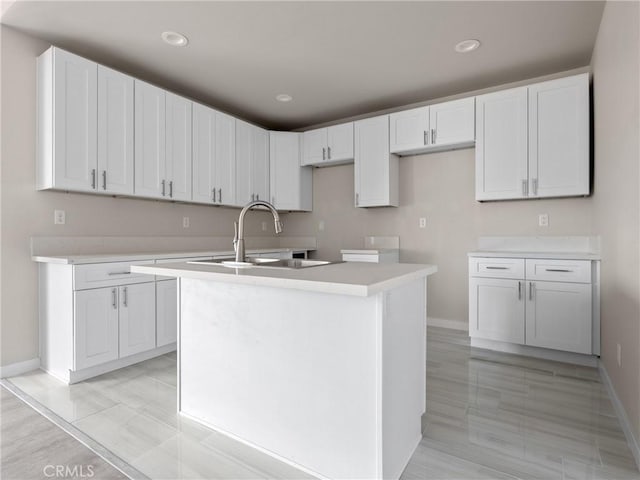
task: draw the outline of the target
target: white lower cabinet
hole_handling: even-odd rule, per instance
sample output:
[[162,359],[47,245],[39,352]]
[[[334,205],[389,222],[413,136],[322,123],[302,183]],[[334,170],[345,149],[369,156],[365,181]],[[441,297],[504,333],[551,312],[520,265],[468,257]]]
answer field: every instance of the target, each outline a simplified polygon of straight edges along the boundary
[[75,293],[74,309],[75,317],[75,370],[86,368],[117,359],[119,354],[118,343],[118,289],[114,287],[79,291]]
[[148,283],[129,285],[119,287],[119,356],[123,357],[156,348],[156,295],[155,282]]
[[[599,303],[595,298],[598,290],[594,286],[595,266],[588,260],[569,261],[549,259],[482,258],[473,257],[469,259],[470,274],[469,283],[469,336],[475,338],[584,354],[598,354],[599,346],[594,344],[594,321]],[[525,268],[511,268],[522,264]]]
[[156,284],[156,343],[158,347],[170,344],[177,341],[177,279],[158,281]]

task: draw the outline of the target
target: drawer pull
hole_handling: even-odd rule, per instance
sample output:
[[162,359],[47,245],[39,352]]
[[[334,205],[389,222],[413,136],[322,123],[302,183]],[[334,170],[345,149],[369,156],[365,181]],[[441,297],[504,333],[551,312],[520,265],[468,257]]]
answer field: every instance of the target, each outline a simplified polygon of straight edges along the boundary
[[522,296],[522,282],[520,281],[518,281],[518,300],[521,300]]
[[129,271],[125,271],[123,272],[109,272],[108,274],[109,276],[120,275],[124,275],[131,274],[131,272]]
[[546,268],[548,269],[544,269],[548,272],[557,272],[568,273],[572,272],[572,270],[566,269],[552,269]]
[[506,267],[490,266],[484,267],[489,270],[489,269],[494,270],[508,270],[509,268],[510,267]]

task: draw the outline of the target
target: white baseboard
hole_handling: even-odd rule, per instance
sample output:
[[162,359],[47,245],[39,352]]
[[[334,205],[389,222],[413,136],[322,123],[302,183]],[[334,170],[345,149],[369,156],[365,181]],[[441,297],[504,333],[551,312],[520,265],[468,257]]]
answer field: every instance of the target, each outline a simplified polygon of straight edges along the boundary
[[610,378],[602,361],[599,361],[599,369],[603,383],[611,399],[614,409],[619,420],[627,441],[627,443],[634,457],[637,466],[640,470],[640,444],[634,434],[634,430],[631,423],[621,402],[617,395]]
[[432,317],[427,317],[427,325],[430,326],[446,328],[464,331],[468,331],[468,322],[453,320],[444,319]]
[[40,368],[40,358],[34,358],[32,359],[15,363],[0,367],[0,378],[10,377],[23,374]]

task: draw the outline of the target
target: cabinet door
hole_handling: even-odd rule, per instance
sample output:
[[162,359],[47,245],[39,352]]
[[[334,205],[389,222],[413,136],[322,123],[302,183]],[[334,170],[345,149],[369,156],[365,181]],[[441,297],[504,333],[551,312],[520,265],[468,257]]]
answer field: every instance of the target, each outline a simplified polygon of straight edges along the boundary
[[107,362],[118,358],[118,288],[102,288],[93,290],[77,291],[74,295],[75,299],[74,310],[75,370],[79,370]]
[[135,160],[134,165],[135,177],[135,195],[157,198],[165,198],[168,192],[166,184],[163,190],[162,183],[166,179],[165,164],[166,143],[165,138],[166,129],[165,118],[165,91],[142,81],[135,80],[134,85],[135,107],[134,115],[135,119],[135,131],[134,142]]
[[216,194],[216,202],[220,204],[229,205],[234,205],[236,202],[236,165],[235,118],[216,111],[215,130],[215,150],[214,187],[217,188]]
[[108,193],[125,194],[131,195],[134,191],[134,84],[133,78],[103,66],[98,65],[98,135],[97,139],[98,171],[98,190]]
[[278,210],[310,210],[311,204],[312,185],[310,180],[312,172],[310,167],[300,167],[300,134],[289,132],[270,132],[270,180],[271,202]]
[[166,193],[171,200],[191,201],[192,161],[192,102],[182,97],[166,92],[166,172],[165,176],[166,184]]
[[302,165],[313,165],[320,164],[327,160],[327,152],[326,150],[328,141],[326,128],[322,128],[318,129],[312,130],[303,133],[303,140],[302,138],[303,148]]
[[269,201],[270,197],[269,192],[269,131],[255,127],[253,133],[252,172],[251,176],[252,182],[252,192],[255,196],[255,200],[262,200]]
[[589,195],[589,86],[588,73],[529,86],[529,168],[530,194],[539,197],[551,197],[581,195]]
[[119,287],[120,306],[119,321],[119,335],[120,357],[123,357],[155,348],[156,344],[156,322],[155,315],[156,309],[155,282],[136,284]]
[[62,50],[54,49],[54,76],[53,80],[54,112],[53,130],[54,140],[54,184],[56,188],[80,191],[95,191],[97,184],[97,107],[97,64]]
[[527,87],[522,87],[476,97],[476,148],[475,152],[476,174],[476,200],[514,199],[527,197],[527,131]]
[[526,344],[534,346],[587,354],[592,354],[592,284],[584,284],[553,282],[527,282],[526,323]]
[[250,202],[254,193],[252,190],[252,168],[251,168],[253,152],[253,130],[255,127],[243,121],[236,120],[236,206],[243,206]]
[[474,142],[475,138],[475,98],[471,97],[430,106],[429,115],[430,119],[429,124],[431,131],[431,142],[433,146],[437,146],[461,144],[470,144]]
[[157,347],[163,346],[177,341],[177,280],[168,280],[156,282],[156,309]]
[[472,277],[469,280],[469,336],[479,338],[521,344],[525,344],[525,316],[524,281],[505,279],[477,278]]
[[327,132],[327,140],[328,144],[327,149],[327,160],[332,162],[337,161],[349,160],[354,158],[354,127],[353,122],[328,127]]
[[354,176],[355,182],[355,203],[357,207],[398,206],[398,158],[389,154],[389,116],[385,115],[355,122],[354,127],[355,151]]
[[194,202],[211,204],[216,203],[217,197],[217,190],[214,197],[214,177],[216,140],[215,136],[216,126],[216,114],[215,110],[199,104],[193,104],[193,138],[192,199]]
[[389,115],[390,127],[390,152],[401,152],[422,149],[430,144],[429,107],[421,107],[394,113]]

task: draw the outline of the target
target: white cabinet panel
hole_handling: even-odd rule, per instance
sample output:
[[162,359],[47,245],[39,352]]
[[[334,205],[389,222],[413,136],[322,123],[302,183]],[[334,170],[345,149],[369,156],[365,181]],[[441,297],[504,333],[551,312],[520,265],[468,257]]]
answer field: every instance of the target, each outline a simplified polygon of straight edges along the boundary
[[424,148],[429,145],[430,141],[429,110],[428,106],[403,111],[390,114],[390,152],[402,152],[419,150]]
[[131,195],[134,191],[134,84],[133,78],[103,66],[98,65],[98,83],[97,152],[98,190],[106,193],[125,194]]
[[355,205],[359,207],[398,206],[398,158],[394,155],[389,153],[389,115],[384,115],[355,122],[354,136],[355,140],[355,164],[354,168],[355,188]]
[[120,357],[122,357],[153,349],[156,345],[156,311],[155,282],[130,285],[119,287],[119,335]]
[[471,278],[469,282],[469,336],[487,339],[521,344],[525,344],[525,330],[524,325],[525,305],[523,287],[523,282],[518,280],[483,278]]
[[589,84],[588,73],[580,75],[536,84],[529,87],[529,178],[531,195],[538,197],[551,197],[589,194]]
[[526,341],[527,345],[556,349],[579,353],[592,354],[592,285],[584,284],[553,282],[531,282],[527,284],[526,329]]
[[166,164],[165,170],[166,194],[170,200],[191,201],[192,161],[192,102],[182,97],[166,92],[166,154],[165,158]]
[[478,276],[496,278],[524,279],[525,269],[525,260],[521,258],[493,258],[471,257],[469,260],[469,274],[472,276]]
[[516,199],[526,197],[527,191],[527,87],[521,87],[476,97],[476,200]]
[[81,291],[76,292],[74,297],[75,301],[74,309],[75,369],[79,370],[113,360],[118,359],[118,289],[115,287]]
[[134,141],[135,149],[135,195],[157,198],[164,198],[167,194],[167,186],[162,184],[166,177],[165,160],[166,128],[165,115],[166,117],[165,91],[142,81],[136,80],[134,85],[135,91],[135,137]]
[[447,145],[472,145],[475,139],[475,98],[471,97],[433,105],[429,106],[429,126],[431,130],[431,147],[441,147]]
[[327,134],[327,128],[321,128],[319,129],[311,130],[303,133],[303,156],[301,164],[305,166],[320,164],[326,160]]
[[354,126],[353,122],[343,124],[335,125],[327,128],[327,160],[333,163],[354,159]]
[[253,143],[254,146],[252,162],[252,178],[253,190],[255,194],[255,200],[262,200],[269,201],[269,131],[259,128],[255,128]]
[[279,210],[311,211],[312,201],[312,171],[311,167],[300,166],[300,152],[301,134],[291,132],[270,132],[270,181],[271,203]]
[[217,194],[216,199],[217,203],[227,205],[234,205],[236,202],[236,167],[235,118],[216,111],[215,136],[215,166],[214,171],[215,175],[214,188],[217,188]]
[[302,153],[301,165],[306,166],[316,166],[333,165],[350,162],[354,157],[354,122],[346,123],[308,131],[303,133],[302,142],[303,146]]
[[268,131],[236,119],[236,202],[237,206],[243,206],[250,202],[259,199],[269,201],[269,142]]
[[169,344],[177,341],[177,279],[160,281],[156,283],[156,339],[157,347]]

